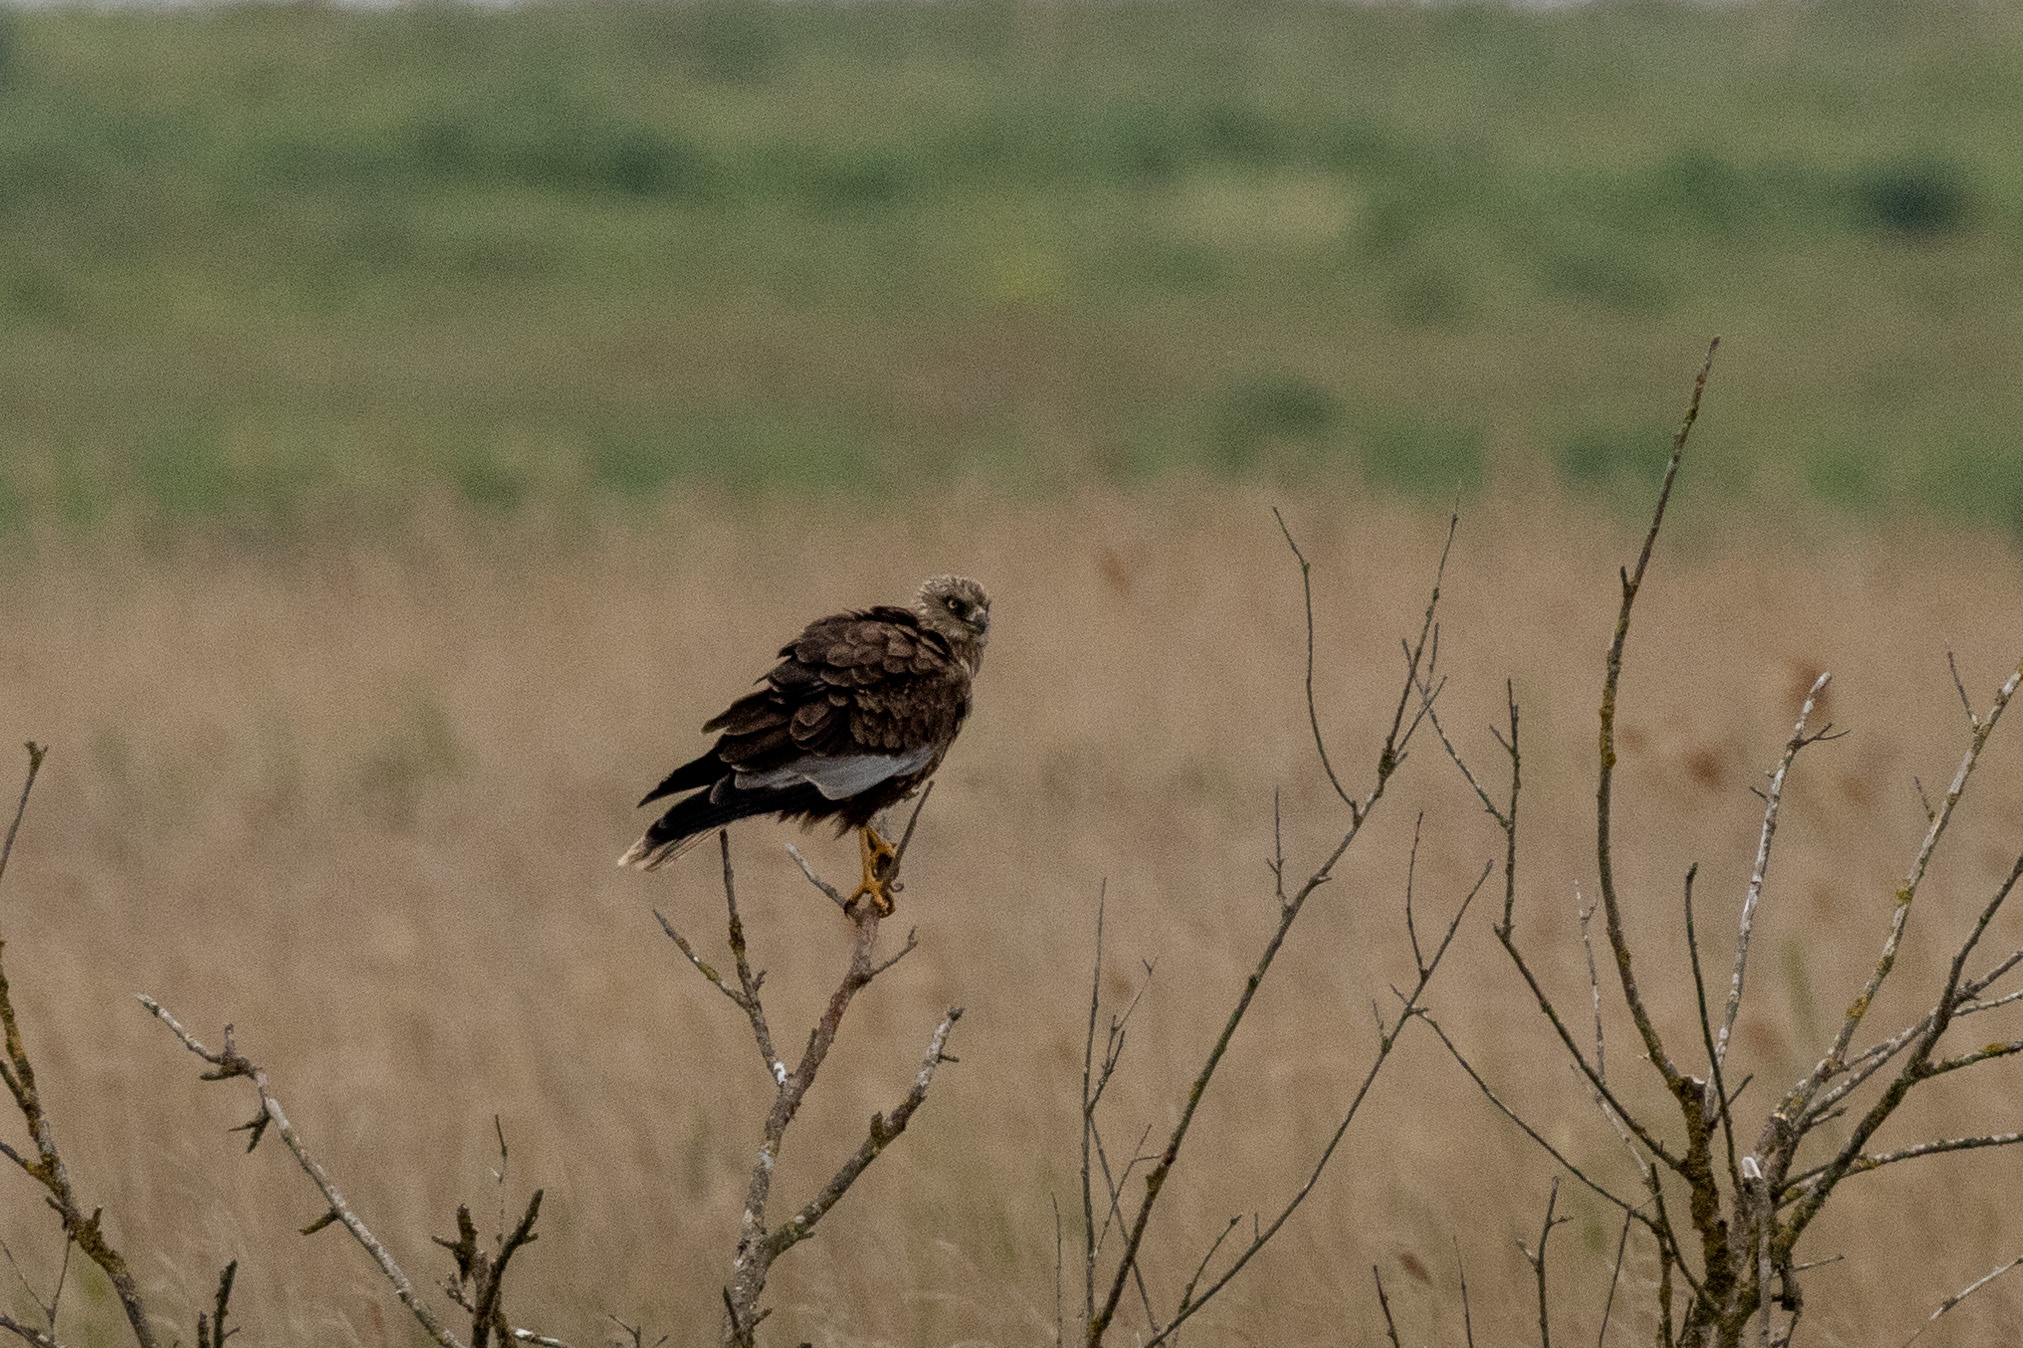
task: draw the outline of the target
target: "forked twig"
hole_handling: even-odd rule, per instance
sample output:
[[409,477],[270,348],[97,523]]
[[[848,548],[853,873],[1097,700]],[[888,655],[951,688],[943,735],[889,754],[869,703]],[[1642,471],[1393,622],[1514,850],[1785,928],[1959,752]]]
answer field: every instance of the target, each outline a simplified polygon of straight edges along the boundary
[[1550,1323],[1547,1282],[1546,1245],[1553,1228],[1572,1219],[1554,1217],[1560,1180],[1554,1177],[1536,1249],[1527,1249],[1520,1243],[1519,1247],[1535,1274],[1538,1320],[1541,1348],[1550,1348]]

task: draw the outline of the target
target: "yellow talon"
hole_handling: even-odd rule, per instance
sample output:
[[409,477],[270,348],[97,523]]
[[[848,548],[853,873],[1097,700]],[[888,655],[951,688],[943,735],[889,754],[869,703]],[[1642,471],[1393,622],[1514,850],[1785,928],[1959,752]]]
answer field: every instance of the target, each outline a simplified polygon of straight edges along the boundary
[[868,824],[859,829],[860,855],[862,863],[862,880],[847,902],[846,907],[854,907],[859,899],[868,898],[881,916],[891,915],[895,907],[886,870],[897,858],[897,850]]

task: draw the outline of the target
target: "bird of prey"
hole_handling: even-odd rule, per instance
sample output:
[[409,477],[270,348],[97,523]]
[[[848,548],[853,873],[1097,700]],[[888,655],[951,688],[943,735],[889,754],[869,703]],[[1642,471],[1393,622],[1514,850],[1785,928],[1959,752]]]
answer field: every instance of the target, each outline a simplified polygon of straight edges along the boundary
[[936,771],[970,711],[972,681],[979,669],[989,630],[989,598],[974,580],[946,574],[925,581],[910,607],[880,606],[819,618],[780,651],[780,661],[752,691],[701,727],[705,733],[721,732],[711,749],[677,768],[639,802],[643,806],[684,792],[620,859],[619,865],[651,870],[678,856],[714,829],[742,818],[768,814],[809,824],[827,818],[859,831],[862,881],[848,903],[868,898],[881,914],[892,912],[893,902],[882,867],[896,852],[872,824],[879,812],[912,794]]

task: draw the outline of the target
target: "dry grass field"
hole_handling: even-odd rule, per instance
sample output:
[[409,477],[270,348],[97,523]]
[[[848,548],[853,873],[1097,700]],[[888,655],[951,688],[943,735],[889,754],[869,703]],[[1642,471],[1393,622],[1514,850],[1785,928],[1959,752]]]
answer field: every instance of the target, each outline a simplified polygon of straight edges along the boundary
[[[545,1185],[542,1235],[519,1270],[512,1315],[582,1346],[606,1341],[609,1311],[687,1344],[708,1342],[768,1087],[735,1012],[680,962],[649,908],[720,951],[720,893],[705,854],[646,877],[611,865],[638,830],[630,807],[800,620],[834,606],[894,599],[946,568],[983,578],[997,604],[977,716],[950,758],[909,860],[899,925],[916,924],[922,947],[860,1002],[783,1160],[782,1199],[798,1201],[900,1091],[943,1004],[966,1005],[949,1066],[911,1130],[775,1275],[774,1344],[1041,1345],[1054,1334],[1054,1195],[1073,1211],[1080,1046],[1098,885],[1108,880],[1112,995],[1152,978],[1112,1107],[1113,1140],[1166,1120],[1269,927],[1272,790],[1283,787],[1288,853],[1309,865],[1342,823],[1307,740],[1298,580],[1260,491],[1173,488],[1039,503],[956,489],[865,519],[862,508],[685,502],[607,532],[464,530],[283,554],[51,542],[0,572],[0,732],[54,745],[0,902],[10,976],[76,1178],[185,1340],[223,1262],[239,1257],[244,1344],[411,1345],[415,1329],[341,1232],[297,1238],[320,1204],[278,1146],[242,1156],[242,1088],[198,1084],[193,1062],[131,999],[151,991],[206,1037],[228,1020],[360,1210],[418,1278],[434,1276],[459,1198],[490,1214],[493,1113],[513,1146],[508,1202]],[[1944,652],[1982,701],[2023,651],[2022,568],[2000,537],[1878,530],[1858,536],[1687,512],[1663,546],[1630,649],[1619,823],[1627,901],[1668,1026],[1690,1025],[1676,895],[1691,860],[1722,969],[1761,811],[1753,795],[1814,672],[1834,670],[1829,715],[1854,735],[1811,752],[1790,790],[1738,1052],[1755,1108],[1810,1063],[1873,955],[1923,821],[1910,780],[1947,777],[1966,737]],[[1200,1344],[1378,1344],[1368,1266],[1381,1264],[1408,1344],[1460,1343],[1455,1251],[1465,1258],[1480,1344],[1530,1341],[1529,1272],[1513,1243],[1534,1238],[1551,1170],[1416,1031],[1311,1203],[1187,1341]],[[1419,902],[1444,912],[1501,842],[1430,741],[1414,752],[1348,864],[1301,921],[1172,1182],[1169,1240],[1151,1262],[1168,1295],[1229,1214],[1273,1206],[1300,1177],[1371,1050],[1370,999],[1411,971],[1397,914],[1414,814],[1425,811]],[[1560,996],[1585,1001],[1575,891],[1592,896],[1594,709],[1618,566],[1635,548],[1622,517],[1496,491],[1464,520],[1449,575],[1441,651],[1449,719],[1487,765],[1486,723],[1514,677],[1529,749],[1520,931]],[[1803,1249],[1821,1259],[1803,1333],[1814,1345],[1899,1344],[1942,1296],[2023,1249],[2023,1152],[1979,1152],[1853,1179]],[[1286,512],[1316,564],[1322,720],[1353,780],[1366,777],[1444,524],[1426,515],[1307,495]],[[1430,1000],[1444,1023],[1567,1150],[1620,1179],[1629,1163],[1571,1078],[1488,929],[1472,915]],[[1902,1022],[1954,933],[2023,843],[2023,744],[2001,739],[1927,893],[1876,1030]],[[781,1023],[807,1021],[845,958],[845,926],[782,856],[783,827],[735,828],[752,936]],[[1569,1190],[1554,1272],[1568,1341],[1595,1334],[1617,1230],[1605,1209]],[[1940,1085],[1885,1140],[2017,1127],[2017,1077],[1999,1067]],[[0,1235],[34,1279],[53,1277],[54,1229],[30,1185],[0,1174]],[[2023,1319],[2023,1280],[1970,1301],[1924,1342],[1982,1344]],[[73,1269],[72,1344],[121,1341],[104,1284]],[[1631,1257],[1611,1343],[1649,1342],[1649,1250]],[[817,836],[807,850],[834,877],[856,865],[853,845]],[[1611,1022],[1613,1071],[1637,1081],[1627,1026]]]

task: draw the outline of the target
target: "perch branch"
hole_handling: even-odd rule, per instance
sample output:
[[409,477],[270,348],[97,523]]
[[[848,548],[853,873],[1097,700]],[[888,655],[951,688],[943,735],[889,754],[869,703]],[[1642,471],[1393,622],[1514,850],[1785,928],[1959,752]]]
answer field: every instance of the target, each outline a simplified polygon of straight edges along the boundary
[[[949,1007],[930,1039],[927,1053],[910,1089],[891,1113],[873,1115],[866,1139],[813,1198],[777,1229],[768,1229],[766,1218],[775,1166],[787,1133],[828,1055],[854,996],[917,946],[911,931],[899,952],[882,960],[875,957],[881,916],[871,904],[853,908],[790,845],[787,849],[811,884],[842,908],[853,929],[847,967],[792,1070],[777,1056],[760,997],[764,974],[751,971],[738,909],[727,834],[720,831],[728,936],[739,981],[736,989],[706,964],[663,918],[660,923],[693,966],[745,1013],[776,1089],[751,1174],[729,1283],[721,1290],[725,1313],[721,1342],[728,1348],[752,1348],[757,1326],[769,1312],[759,1306],[773,1262],[814,1231],[818,1223],[885,1148],[904,1131],[929,1091],[938,1064],[956,1060],[945,1053],[947,1038],[963,1011]],[[910,839],[926,799],[922,794],[891,865],[880,874],[897,889],[899,857]]]

